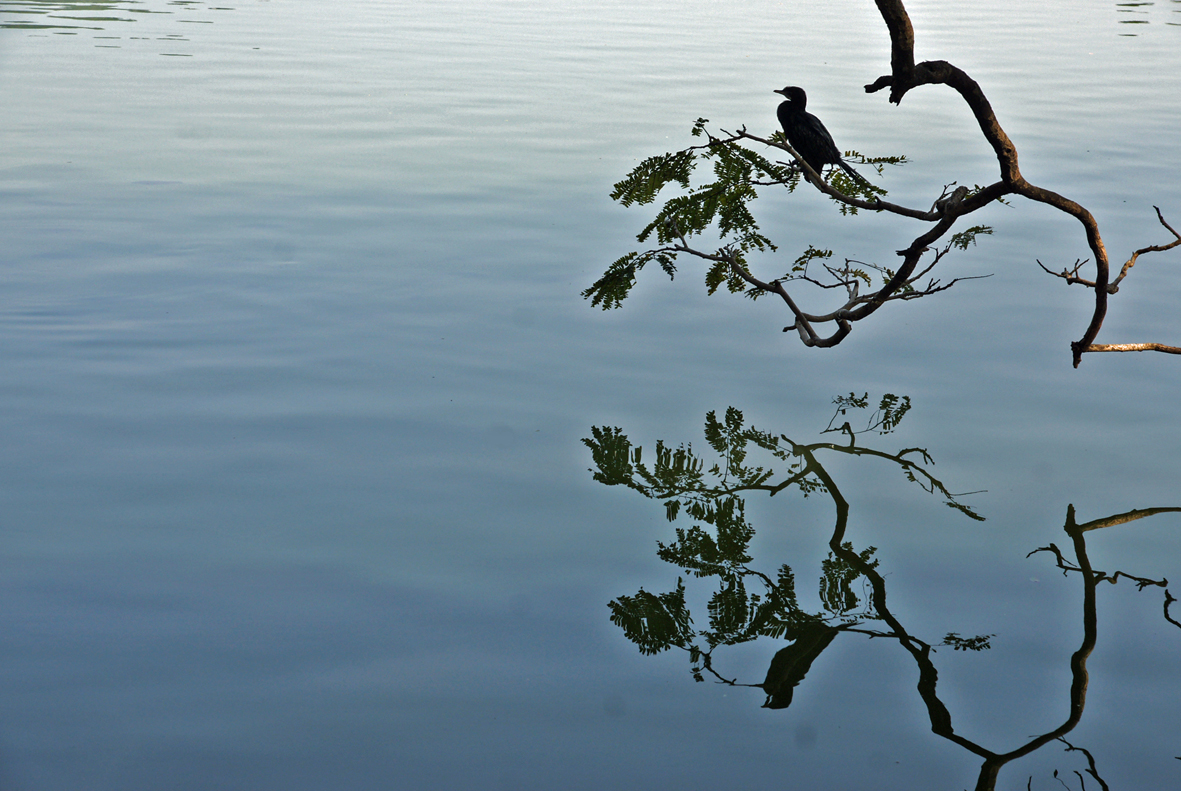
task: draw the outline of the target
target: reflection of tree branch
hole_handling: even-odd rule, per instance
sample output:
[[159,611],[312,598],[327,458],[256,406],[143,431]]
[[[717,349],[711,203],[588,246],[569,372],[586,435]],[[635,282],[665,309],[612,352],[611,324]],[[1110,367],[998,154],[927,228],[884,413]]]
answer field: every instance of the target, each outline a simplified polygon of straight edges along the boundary
[[1181,623],[1171,617],[1170,612],[1170,605],[1177,600],[1171,596],[1171,594],[1167,588],[1165,592],[1164,611],[1164,616],[1167,621],[1181,628]]
[[705,670],[717,678],[718,682],[731,686],[751,686],[753,685],[739,684],[736,679],[728,679],[720,675],[712,666],[712,651],[700,651],[698,648],[698,656],[701,663],[701,669]]
[[[1114,585],[1121,577],[1134,581],[1138,589],[1142,590],[1147,586],[1164,587],[1168,584],[1168,579],[1156,580],[1140,577],[1118,570],[1112,574],[1097,570],[1093,570],[1096,582],[1107,582]],[[1079,567],[1071,564],[1066,560],[1057,546],[1052,543],[1045,547],[1036,549],[1027,554],[1027,558],[1040,552],[1050,552],[1056,556],[1056,565],[1063,570],[1063,576],[1067,576],[1067,571],[1082,572]]]
[[[1068,532],[1073,531],[1079,535],[1092,530],[1126,524],[1156,514],[1181,512],[1181,507],[1162,507],[1146,509],[1137,509],[1073,526],[1074,508],[1072,504],[1068,508]],[[1097,570],[1092,570],[1096,582],[1107,582],[1115,585],[1121,577],[1133,581],[1139,591],[1149,586],[1165,588],[1165,597],[1163,605],[1164,616],[1167,621],[1181,628],[1181,624],[1170,616],[1170,606],[1175,600],[1167,589],[1168,579],[1157,580],[1141,577],[1118,570],[1111,574]],[[1049,552],[1056,556],[1056,565],[1063,571],[1064,576],[1071,572],[1081,572],[1083,569],[1069,563],[1055,544],[1051,543],[1047,546],[1036,549],[1029,553],[1027,557],[1040,552]]]
[[[612,619],[644,653],[654,654],[675,646],[690,652],[694,678],[701,682],[706,672],[725,685],[759,687],[766,693],[768,708],[785,708],[812,665],[841,631],[895,640],[912,656],[918,670],[916,689],[926,709],[932,732],[982,759],[976,791],[992,791],[1003,767],[1057,739],[1087,757],[1090,775],[1106,788],[1090,753],[1063,739],[1078,725],[1085,707],[1088,682],[1087,662],[1097,642],[1097,590],[1099,582],[1117,583],[1122,576],[1142,588],[1153,585],[1165,589],[1164,617],[1181,629],[1169,611],[1174,600],[1164,580],[1153,580],[1116,570],[1112,575],[1092,567],[1085,542],[1087,532],[1130,523],[1156,514],[1181,512],[1181,507],[1137,509],[1078,524],[1073,504],[1068,507],[1063,528],[1073,545],[1073,560],[1054,543],[1028,553],[1050,552],[1064,575],[1077,572],[1083,580],[1082,641],[1069,658],[1071,679],[1067,717],[1056,727],[1007,752],[995,752],[957,733],[949,710],[937,693],[938,671],[932,659],[933,645],[910,634],[889,608],[885,581],[871,546],[859,553],[846,538],[851,506],[818,456],[822,451],[879,458],[896,464],[926,492],[941,492],[953,506],[974,517],[922,464],[932,460],[922,448],[905,448],[893,454],[857,445],[858,434],[846,424],[834,429],[848,436],[848,445],[824,442],[805,445],[745,426],[740,410],[729,408],[724,426],[711,411],[706,420],[706,440],[724,461],[710,467],[685,444],[675,451],[658,442],[657,465],[649,471],[641,462],[641,454],[618,429],[592,428],[595,440],[585,440],[599,468],[594,478],[608,485],[625,484],[649,498],[664,499],[670,522],[682,511],[705,524],[677,530],[677,541],[659,545],[658,555],[696,577],[718,577],[722,583],[709,604],[710,629],[693,631],[681,579],[673,593],[654,595],[645,592],[611,601]],[[836,514],[829,542],[830,557],[822,563],[821,598],[827,613],[810,614],[797,606],[794,572],[785,563],[775,578],[752,568],[749,547],[756,531],[745,519],[742,492],[764,491],[773,496],[794,484],[805,495],[819,491],[831,498]],[[756,640],[762,636],[792,641],[775,654],[762,684],[741,684],[720,674],[712,665],[713,648]],[[745,461],[750,442],[791,466],[786,481],[773,483],[774,470]],[[884,397],[882,421],[869,423],[888,433],[903,413],[886,411],[910,401]],[[950,632],[942,644],[971,651],[986,648],[989,635],[964,639]],[[849,586],[860,577],[867,583],[869,604],[864,612],[852,613],[859,601]],[[839,404],[865,409],[869,400],[850,396]],[[766,593],[748,594],[745,586],[757,579]],[[868,618],[886,625],[881,630],[861,626]]]
[[1077,530],[1084,532],[1097,529],[1124,524],[1143,518],[1161,513],[1176,512],[1181,512],[1181,507],[1160,507],[1145,509],[1134,509],[1130,511],[1101,519],[1093,520],[1077,526]]
[[[947,505],[978,521],[984,520],[967,506],[960,503],[956,499],[959,495],[953,493],[924,467],[907,457],[913,454],[918,454],[924,463],[931,464],[932,458],[924,448],[905,448],[893,454],[869,448],[850,445],[844,446],[831,443],[816,443],[808,445],[799,445],[785,435],[780,437],[790,444],[794,455],[801,456],[809,460],[799,476],[811,473],[824,481],[827,476],[820,476],[819,471],[823,469],[813,455],[816,450],[829,450],[855,456],[869,456],[889,460],[901,467],[908,480],[919,485],[926,493],[933,493],[937,491],[945,497]],[[774,494],[790,485],[792,480],[773,487],[753,487],[766,489]]]
[[[842,545],[849,507],[832,478],[816,463],[817,474],[824,482],[836,505],[837,525],[830,543],[830,550],[855,567],[871,581],[875,614],[892,627],[894,637],[911,654],[919,668],[918,691],[926,707],[933,732],[984,758],[976,786],[977,791],[994,789],[1001,769],[1008,763],[1033,752],[1055,739],[1065,741],[1063,737],[1077,726],[1085,707],[1088,678],[1086,663],[1095,646],[1097,638],[1096,588],[1100,581],[1117,582],[1119,575],[1135,580],[1139,587],[1165,584],[1120,572],[1110,576],[1091,568],[1083,533],[1102,527],[1123,524],[1158,513],[1177,511],[1181,508],[1162,508],[1137,510],[1077,525],[1073,506],[1069,507],[1064,528],[1073,543],[1078,565],[1069,563],[1055,544],[1034,551],[1046,551],[1054,554],[1061,569],[1081,573],[1084,583],[1083,612],[1084,636],[1079,648],[1069,659],[1072,679],[1069,697],[1069,713],[1065,721],[1056,728],[1007,753],[995,753],[955,733],[949,711],[936,694],[938,672],[930,658],[930,646],[912,638],[888,609],[884,580],[880,574]],[[1088,771],[1105,789],[1107,784],[1099,777],[1091,753],[1068,744],[1068,748],[1084,752],[1090,767]],[[1166,591],[1166,618],[1173,597]]]
[[885,581],[881,574],[843,544],[848,521],[849,505],[829,474],[815,459],[810,448],[804,447],[802,451],[809,464],[824,483],[836,506],[836,522],[829,546],[832,552],[860,571],[870,581],[875,615],[891,627],[893,637],[912,655],[919,667],[918,691],[927,709],[933,732],[963,747],[974,754],[986,757],[993,756],[991,752],[954,732],[950,712],[935,693],[939,673],[930,658],[931,646],[912,636],[888,608]]
[[[1100,785],[1104,791],[1109,791],[1109,786],[1101,777],[1097,772],[1095,760],[1092,754],[1084,748],[1076,747],[1069,742],[1064,738],[1060,738],[1059,741],[1066,745],[1067,752],[1075,751],[1082,752],[1087,760],[1088,766],[1087,773],[1091,775]],[[1082,788],[1085,790],[1085,783]],[[1080,775],[1080,783],[1082,779]]]

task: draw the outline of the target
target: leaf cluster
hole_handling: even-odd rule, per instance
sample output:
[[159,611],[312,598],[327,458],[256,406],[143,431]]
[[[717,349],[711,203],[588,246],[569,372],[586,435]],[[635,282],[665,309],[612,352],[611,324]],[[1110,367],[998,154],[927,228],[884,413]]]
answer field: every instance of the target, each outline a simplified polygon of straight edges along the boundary
[[685,587],[679,578],[675,591],[663,594],[653,594],[641,589],[634,597],[622,596],[609,603],[611,622],[623,629],[627,638],[636,644],[642,654],[653,655],[675,646],[688,649],[694,634],[691,624],[691,618],[685,603]]
[[991,235],[993,231],[992,227],[981,225],[977,225],[952,235],[949,241],[949,246],[961,250],[967,250],[968,247],[976,244],[977,237],[981,235]]
[[[801,181],[799,165],[777,162],[737,142],[740,137],[716,138],[706,130],[707,119],[698,118],[690,134],[707,138],[707,143],[646,158],[613,187],[611,198],[624,206],[651,204],[669,185],[678,188],[677,193],[665,201],[652,220],[637,235],[638,242],[658,245],[648,250],[630,252],[615,260],[598,280],[581,294],[603,310],[619,308],[634,286],[639,272],[654,261],[671,279],[675,277],[677,255],[688,252],[712,260],[705,277],[707,292],[712,295],[724,284],[731,293],[762,294],[733,270],[737,267],[746,270],[749,254],[778,249],[761,230],[750,207],[759,196],[759,187],[772,186],[794,191]],[[868,198],[886,195],[884,190],[834,168],[828,178],[834,187],[849,196]],[[903,164],[906,157],[895,156],[870,158],[851,150],[846,156],[881,170],[885,164]],[[711,253],[700,253],[689,248],[689,240],[709,233],[721,244]],[[712,180],[695,186],[692,181],[699,162],[712,162]],[[856,213],[857,209],[837,200],[842,212]],[[784,146],[782,132],[772,135],[769,141]]]
[[846,416],[851,409],[864,410],[870,406],[868,392],[859,397],[852,392],[847,396],[837,396],[832,400],[837,409],[824,432],[841,431],[852,436],[862,433],[875,432],[880,435],[890,434],[894,431],[911,408],[910,396],[899,396],[889,393],[882,396],[875,411],[868,417],[865,428],[855,432],[847,421],[841,426],[834,428],[834,424],[838,418]]
[[[877,198],[883,198],[888,194],[886,190],[863,179],[852,177],[841,168],[833,167],[827,179],[832,186],[847,197],[858,198],[871,201]],[[903,155],[876,157],[867,157],[854,150],[844,151],[843,157],[847,160],[852,160],[854,164],[870,165],[881,175],[886,165],[901,166],[908,163],[908,159]],[[843,216],[853,216],[859,213],[859,208],[830,195],[829,199],[836,205]]]

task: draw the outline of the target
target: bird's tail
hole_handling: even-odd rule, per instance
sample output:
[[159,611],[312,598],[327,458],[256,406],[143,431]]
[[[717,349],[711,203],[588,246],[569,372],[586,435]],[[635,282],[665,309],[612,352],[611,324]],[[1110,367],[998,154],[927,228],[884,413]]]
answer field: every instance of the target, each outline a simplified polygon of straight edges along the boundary
[[838,164],[844,171],[864,185],[868,186],[872,186],[870,182],[862,176],[851,166],[842,159],[838,160]]

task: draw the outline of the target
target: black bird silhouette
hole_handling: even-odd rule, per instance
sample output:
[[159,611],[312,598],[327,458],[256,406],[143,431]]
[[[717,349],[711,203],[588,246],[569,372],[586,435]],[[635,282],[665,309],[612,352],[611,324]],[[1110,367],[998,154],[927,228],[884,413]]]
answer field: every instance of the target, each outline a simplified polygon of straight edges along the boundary
[[789,86],[774,92],[784,96],[788,101],[781,102],[776,111],[788,142],[819,175],[826,164],[836,165],[863,183],[869,183],[844,161],[829,132],[818,118],[805,110],[807,99],[805,91],[800,87]]

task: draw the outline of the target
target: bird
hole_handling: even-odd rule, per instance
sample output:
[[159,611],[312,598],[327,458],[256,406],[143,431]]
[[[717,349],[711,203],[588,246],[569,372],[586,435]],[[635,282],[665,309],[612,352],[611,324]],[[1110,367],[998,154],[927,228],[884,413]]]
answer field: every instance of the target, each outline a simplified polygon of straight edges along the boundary
[[788,99],[778,105],[777,115],[788,142],[808,165],[820,174],[824,165],[829,164],[836,165],[861,182],[868,183],[863,177],[844,161],[829,132],[818,118],[805,110],[807,101],[806,92],[800,87],[789,86],[774,91]]

